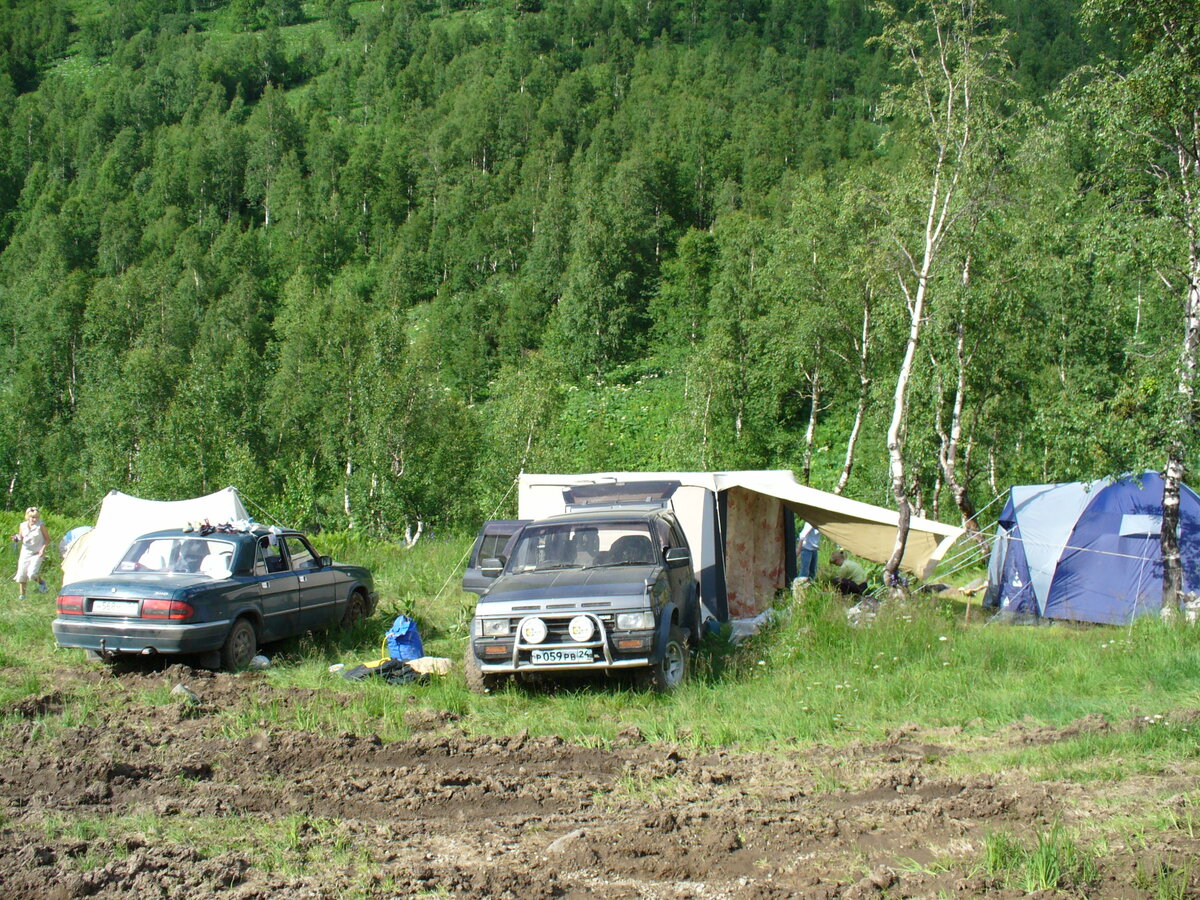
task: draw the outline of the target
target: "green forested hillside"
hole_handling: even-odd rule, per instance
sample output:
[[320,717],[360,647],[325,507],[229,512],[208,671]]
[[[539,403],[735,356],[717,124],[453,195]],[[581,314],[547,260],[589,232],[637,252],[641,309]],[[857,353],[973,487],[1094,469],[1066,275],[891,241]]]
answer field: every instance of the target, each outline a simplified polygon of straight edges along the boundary
[[[885,439],[911,319],[905,293],[929,204],[929,151],[938,141],[910,104],[920,77],[904,66],[903,27],[929,46],[930,6],[877,7],[859,0],[371,0],[116,0],[0,0],[0,469],[9,509],[33,502],[83,514],[112,488],[167,499],[234,485],[281,518],[398,533],[418,527],[468,527],[499,510],[518,470],[792,468],[821,488],[839,483],[860,399],[865,403],[846,493],[879,503],[890,496]],[[1010,482],[1092,477],[1142,463],[1161,468],[1177,390],[1188,260],[1186,231],[1144,165],[1121,165],[1123,125],[1104,120],[1103,60],[1128,69],[1149,52],[1117,0],[1096,0],[1085,23],[1068,0],[996,0],[978,33],[1002,45],[972,84],[972,155],[955,160],[964,202],[933,262],[902,432],[913,502],[951,522],[959,518],[948,484],[980,506]]]

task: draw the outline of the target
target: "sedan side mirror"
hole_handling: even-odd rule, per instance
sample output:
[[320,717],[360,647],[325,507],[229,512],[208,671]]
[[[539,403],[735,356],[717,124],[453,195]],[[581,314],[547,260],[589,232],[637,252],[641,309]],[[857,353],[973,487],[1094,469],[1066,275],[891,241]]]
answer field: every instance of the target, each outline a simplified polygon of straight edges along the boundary
[[674,568],[684,566],[690,564],[690,554],[688,548],[684,547],[671,547],[666,550],[665,557],[667,565]]
[[496,578],[501,574],[504,564],[501,559],[495,558],[486,558],[481,561],[480,572],[485,578]]
[[332,566],[332,560],[331,556],[326,555],[318,557],[318,563],[321,568],[326,568]]

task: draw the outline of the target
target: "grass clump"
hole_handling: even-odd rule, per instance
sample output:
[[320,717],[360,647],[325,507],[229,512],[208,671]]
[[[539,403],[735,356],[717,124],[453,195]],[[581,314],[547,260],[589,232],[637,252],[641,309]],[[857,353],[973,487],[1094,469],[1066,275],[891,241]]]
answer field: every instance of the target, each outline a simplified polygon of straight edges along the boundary
[[1184,860],[1177,864],[1162,858],[1153,857],[1149,859],[1139,859],[1136,864],[1133,882],[1134,886],[1148,893],[1153,900],[1184,900],[1195,895],[1190,892],[1190,886],[1194,864],[1191,859]]
[[1055,821],[1048,830],[1037,833],[1031,841],[1025,841],[1005,832],[997,832],[989,835],[985,843],[982,865],[985,873],[1007,887],[1025,891],[1066,890],[1085,891],[1097,883],[1099,876],[1095,853],[1076,842],[1059,823]]

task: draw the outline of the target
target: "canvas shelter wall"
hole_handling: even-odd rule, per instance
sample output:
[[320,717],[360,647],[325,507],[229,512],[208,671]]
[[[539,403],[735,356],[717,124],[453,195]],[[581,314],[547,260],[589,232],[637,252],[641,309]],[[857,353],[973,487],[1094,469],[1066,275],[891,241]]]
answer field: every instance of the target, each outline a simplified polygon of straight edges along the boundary
[[143,534],[168,528],[183,527],[187,522],[208,520],[214,524],[249,520],[249,516],[235,488],[229,487],[209,495],[178,501],[156,501],[139,498],[116,491],[110,492],[104,499],[94,528],[72,543],[63,562],[63,581],[64,585],[110,574],[133,541]]
[[790,531],[784,520],[792,515],[778,498],[740,488],[733,488],[725,493],[726,598],[730,618],[749,618],[759,615],[769,606],[777,591],[787,586],[795,573],[794,566],[788,573],[785,535]]

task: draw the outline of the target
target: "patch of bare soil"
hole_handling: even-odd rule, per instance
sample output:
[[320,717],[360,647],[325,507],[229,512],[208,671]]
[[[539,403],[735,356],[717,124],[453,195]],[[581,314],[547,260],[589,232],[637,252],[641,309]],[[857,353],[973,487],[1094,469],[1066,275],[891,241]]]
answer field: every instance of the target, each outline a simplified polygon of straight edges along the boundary
[[[153,675],[122,675],[120,684],[149,679],[186,683],[197,697],[166,706],[130,706],[95,725],[48,730],[37,719],[64,706],[63,692],[32,698],[3,711],[16,720],[0,732],[0,896],[7,898],[304,898],[450,896],[486,898],[854,898],[1023,896],[983,876],[979,863],[989,833],[1037,834],[1056,821],[1087,831],[1091,813],[1170,794],[1168,779],[1089,786],[1030,780],[1003,770],[984,777],[952,777],[943,765],[948,748],[910,728],[884,742],[774,754],[700,751],[644,742],[634,728],[623,733],[613,749],[585,748],[553,738],[464,736],[452,714],[413,709],[406,717],[415,737],[389,745],[370,735],[263,731],[240,739],[223,736],[215,710],[295,701],[258,677],[169,670]],[[1109,834],[1097,881],[1075,892],[1088,897],[1149,897],[1147,855],[1182,868],[1200,844],[1180,833],[1152,847]],[[996,740],[1014,745],[1056,740],[1049,730],[1018,726]],[[1090,718],[1059,732],[1059,736],[1116,727]],[[1193,789],[1195,772],[1180,773],[1177,791]]]

